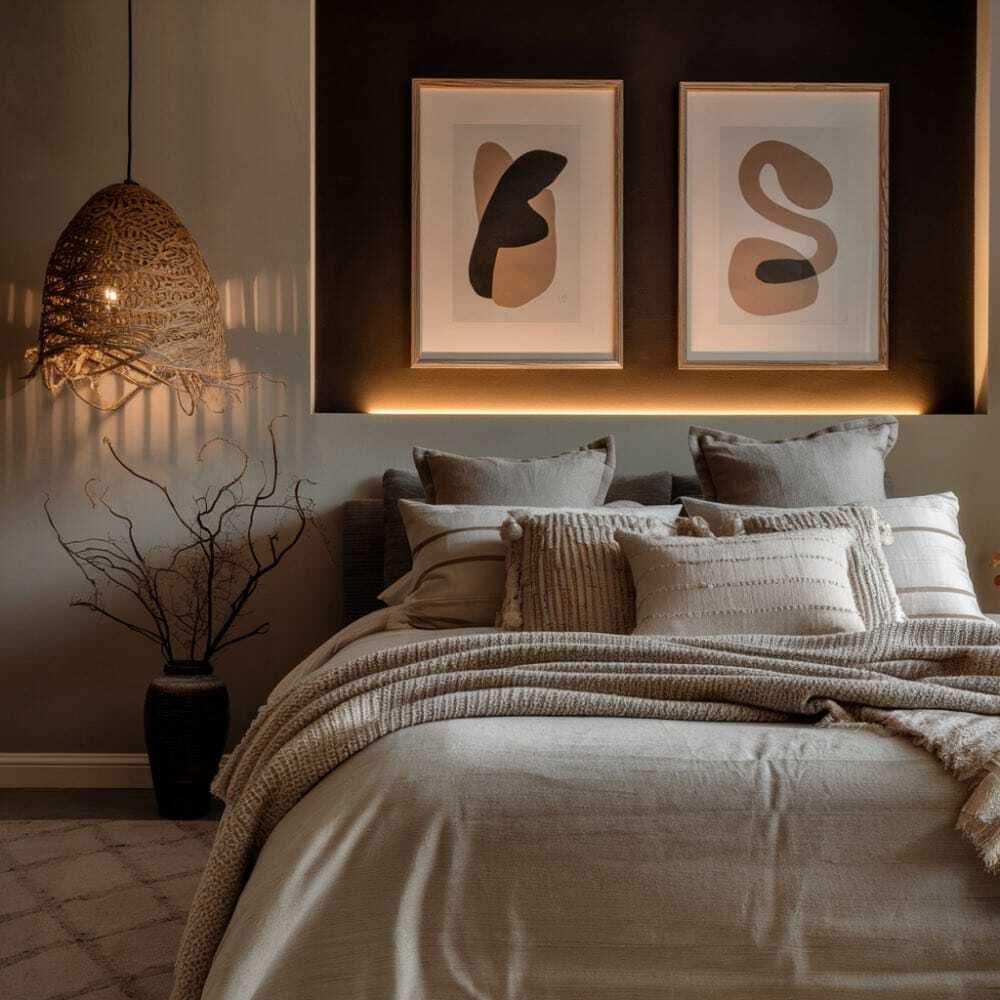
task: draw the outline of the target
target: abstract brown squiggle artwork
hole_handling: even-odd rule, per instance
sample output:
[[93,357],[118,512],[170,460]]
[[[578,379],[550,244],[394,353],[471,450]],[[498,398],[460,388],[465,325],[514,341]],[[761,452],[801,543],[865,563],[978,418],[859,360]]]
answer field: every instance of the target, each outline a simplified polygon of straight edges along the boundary
[[478,295],[492,299],[497,305],[510,308],[522,306],[541,295],[552,283],[556,270],[555,199],[549,187],[567,164],[566,156],[544,150],[531,150],[514,160],[501,145],[485,141],[477,150],[473,171],[474,189],[479,225],[469,264],[469,281]]
[[768,221],[816,240],[817,249],[808,259],[790,246],[767,238],[746,238],[737,243],[730,260],[728,278],[730,292],[735,303],[750,314],[766,316],[791,312],[811,306],[818,297],[819,275],[830,268],[836,260],[838,249],[836,237],[828,226],[816,219],[793,211],[772,201],[761,188],[760,177],[763,167],[770,165],[775,169],[781,188],[790,201],[804,209],[814,210],[826,205],[833,193],[833,179],[823,164],[797,147],[781,141],[764,141],[754,145],[744,156],[739,169],[739,188],[747,204]]

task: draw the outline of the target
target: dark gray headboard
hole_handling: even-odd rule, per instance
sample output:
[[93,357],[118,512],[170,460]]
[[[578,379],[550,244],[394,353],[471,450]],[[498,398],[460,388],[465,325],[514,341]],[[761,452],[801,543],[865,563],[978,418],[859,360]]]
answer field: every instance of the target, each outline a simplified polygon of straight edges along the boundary
[[358,618],[383,606],[376,596],[384,589],[383,576],[383,501],[379,499],[348,500],[344,506],[342,549],[342,576],[344,624],[348,624]]

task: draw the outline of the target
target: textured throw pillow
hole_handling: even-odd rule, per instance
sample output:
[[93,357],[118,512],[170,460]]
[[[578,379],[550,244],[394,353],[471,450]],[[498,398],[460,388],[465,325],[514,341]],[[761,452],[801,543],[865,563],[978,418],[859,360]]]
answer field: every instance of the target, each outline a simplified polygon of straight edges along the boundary
[[[506,552],[500,533],[501,525],[510,515],[512,509],[504,506],[434,505],[404,500],[399,503],[413,556],[413,567],[409,574],[381,594],[379,598],[392,607],[386,627],[440,628],[493,625],[504,598]],[[662,510],[651,508],[664,517],[676,517],[677,507]],[[619,515],[630,508],[602,508],[606,516]]]
[[496,622],[499,628],[550,631],[581,631],[625,633],[634,628],[634,593],[628,568],[614,538],[615,530],[643,531],[709,531],[706,523],[700,519],[697,526],[685,518],[680,526],[676,520],[680,505],[664,507],[655,515],[643,512],[605,510],[574,512],[564,511],[533,513],[516,511],[502,524],[501,533],[507,552],[505,598]]
[[[968,569],[965,548],[958,522],[959,504],[956,496],[951,492],[925,496],[893,498],[867,504],[877,512],[893,532],[893,544],[883,551],[904,613],[907,618],[965,618],[978,620],[983,618]],[[703,517],[717,534],[725,533],[734,518],[746,518],[751,515],[786,513],[780,509],[725,505],[686,496],[683,501],[686,513]]]
[[892,543],[892,531],[874,509],[869,507],[844,507],[846,508],[793,510],[771,515],[750,515],[742,518],[742,527],[747,534],[759,534],[806,529],[833,528],[847,528],[853,533],[854,541],[849,552],[849,573],[854,591],[855,602],[867,628],[905,620],[882,545]]
[[608,436],[577,450],[546,458],[520,460],[494,457],[467,457],[417,447],[413,448],[413,459],[430,504],[514,505],[549,508],[587,508],[604,504],[614,474],[615,464],[614,439]]
[[760,634],[814,635],[864,630],[864,623],[855,604],[847,557],[855,536],[846,527],[717,538],[687,538],[616,532],[616,538],[630,565],[636,592],[636,634],[697,635]]
[[797,507],[868,503],[886,498],[884,461],[897,439],[898,423],[895,417],[870,417],[841,422],[800,438],[768,442],[694,425],[689,432],[689,445],[704,497],[718,502],[778,507]]

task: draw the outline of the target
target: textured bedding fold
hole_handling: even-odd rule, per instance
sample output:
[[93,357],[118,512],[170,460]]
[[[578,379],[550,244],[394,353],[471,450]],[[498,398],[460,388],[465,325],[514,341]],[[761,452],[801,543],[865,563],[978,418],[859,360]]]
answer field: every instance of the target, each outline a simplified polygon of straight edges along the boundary
[[332,668],[316,670],[264,708],[216,782],[228,805],[185,932],[177,968],[173,1000],[198,998],[214,954],[251,866],[271,831],[298,800],[341,763],[388,733],[427,722],[489,716],[590,716],[717,721],[814,721],[835,724],[877,723],[911,739],[935,755],[953,775],[970,783],[970,795],[958,824],[991,870],[1000,871],[1000,633],[988,623],[925,621],[891,625],[872,632],[818,637],[760,636],[701,638],[630,637],[577,633],[533,633],[466,635],[392,648]]

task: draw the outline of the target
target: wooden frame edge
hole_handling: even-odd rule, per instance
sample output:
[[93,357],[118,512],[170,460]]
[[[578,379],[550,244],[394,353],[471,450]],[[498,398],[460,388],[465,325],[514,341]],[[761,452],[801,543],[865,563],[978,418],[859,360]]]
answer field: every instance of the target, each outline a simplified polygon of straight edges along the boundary
[[[543,370],[558,369],[591,370],[622,370],[624,366],[623,321],[623,83],[623,79],[549,79],[451,78],[417,77],[411,79],[411,297],[410,368]],[[614,250],[615,254],[612,301],[613,330],[611,358],[597,361],[576,361],[564,359],[549,361],[441,359],[427,360],[422,357],[420,314],[419,275],[420,271],[419,222],[420,90],[426,86],[461,89],[470,87],[520,89],[606,89],[612,92],[614,100],[613,115]]]
[[[678,342],[677,358],[679,370],[816,371],[889,371],[889,282],[888,259],[889,221],[888,209],[889,155],[889,83],[812,83],[790,82],[681,81],[679,85],[678,200]],[[759,361],[699,362],[687,360],[686,354],[689,335],[687,309],[687,93],[717,90],[739,92],[762,90],[817,92],[874,92],[878,94],[879,175],[878,179],[877,230],[879,253],[878,359],[871,362],[763,362]]]

